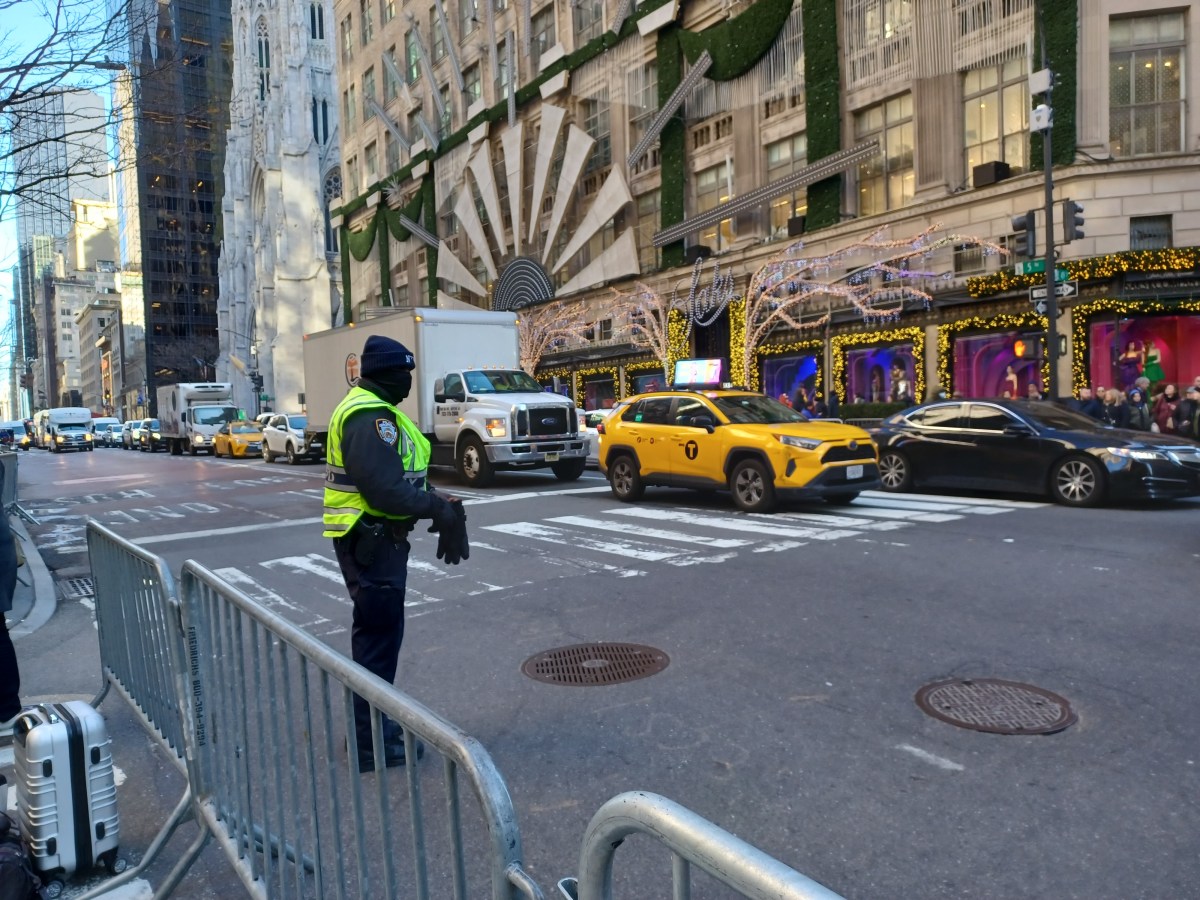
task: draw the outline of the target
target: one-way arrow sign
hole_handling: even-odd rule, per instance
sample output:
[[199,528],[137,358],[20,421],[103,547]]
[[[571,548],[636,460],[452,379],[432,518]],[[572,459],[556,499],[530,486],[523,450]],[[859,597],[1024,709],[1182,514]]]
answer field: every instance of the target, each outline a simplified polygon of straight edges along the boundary
[[[1078,281],[1068,281],[1066,282],[1060,282],[1055,285],[1055,298],[1061,298],[1076,296],[1078,292]],[[1043,301],[1047,298],[1047,291],[1045,285],[1042,286],[1032,287],[1028,290],[1031,302]]]

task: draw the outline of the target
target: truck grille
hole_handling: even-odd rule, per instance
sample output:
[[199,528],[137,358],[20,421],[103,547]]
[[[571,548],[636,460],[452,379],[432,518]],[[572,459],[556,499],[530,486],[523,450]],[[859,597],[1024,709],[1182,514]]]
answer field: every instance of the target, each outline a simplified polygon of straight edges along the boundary
[[573,433],[570,424],[573,417],[565,407],[534,407],[517,410],[517,435],[533,437]]

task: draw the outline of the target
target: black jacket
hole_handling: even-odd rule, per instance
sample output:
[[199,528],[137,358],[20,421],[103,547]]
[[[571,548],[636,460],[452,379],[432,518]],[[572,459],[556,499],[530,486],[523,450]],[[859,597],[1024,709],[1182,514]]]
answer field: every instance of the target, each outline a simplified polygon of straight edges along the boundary
[[[369,505],[375,509],[393,516],[411,516],[417,518],[432,518],[436,508],[445,501],[430,490],[422,490],[407,480],[397,445],[402,430],[393,413],[387,409],[371,408],[352,413],[343,424],[341,455],[344,469]],[[370,390],[365,381],[359,386]]]
[[1120,428],[1128,428],[1130,421],[1129,410],[1127,405],[1123,402],[1119,402],[1115,404],[1104,404],[1101,408],[1101,412],[1099,417],[1099,421],[1104,424]]

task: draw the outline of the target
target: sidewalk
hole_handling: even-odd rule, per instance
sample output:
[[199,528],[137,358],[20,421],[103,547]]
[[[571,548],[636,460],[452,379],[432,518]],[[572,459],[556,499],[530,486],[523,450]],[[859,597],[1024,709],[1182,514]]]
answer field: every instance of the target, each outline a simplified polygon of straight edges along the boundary
[[[12,515],[9,519],[27,563],[19,569],[13,610],[6,615],[14,641],[21,677],[21,699],[24,704],[70,700],[92,701],[102,686],[98,644],[90,601],[63,600],[52,575],[38,551],[25,522]],[[120,849],[132,869],[182,796],[186,784],[182,776],[147,733],[126,702],[111,690],[99,707],[106,720],[112,740],[120,819]],[[211,841],[181,886],[171,896],[183,900],[209,900],[246,895],[238,877]],[[149,897],[198,833],[190,822],[180,827],[145,877],[105,896],[107,900],[141,900]],[[0,771],[10,783],[0,788],[0,808],[12,809],[15,805],[11,743],[6,739],[0,743]],[[106,880],[102,868],[98,874],[70,881],[62,896],[71,899]]]

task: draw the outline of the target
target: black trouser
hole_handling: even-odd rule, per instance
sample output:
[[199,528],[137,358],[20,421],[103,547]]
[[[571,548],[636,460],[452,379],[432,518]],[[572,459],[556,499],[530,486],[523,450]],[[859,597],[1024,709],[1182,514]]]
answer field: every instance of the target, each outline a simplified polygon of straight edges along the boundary
[[19,698],[20,677],[14,647],[2,613],[0,613],[0,721],[6,721],[17,715],[21,709]]
[[[393,529],[392,538],[376,542],[374,558],[367,566],[360,563],[355,554],[356,546],[363,534],[357,526],[345,537],[333,539],[334,548],[353,606],[351,639],[352,657],[354,661],[389,683],[394,683],[404,631],[404,604],[409,550],[406,528]],[[360,754],[370,754],[372,749],[371,720],[367,702],[355,694],[354,705],[356,733]],[[399,740],[400,728],[385,716],[383,736],[385,745]]]

